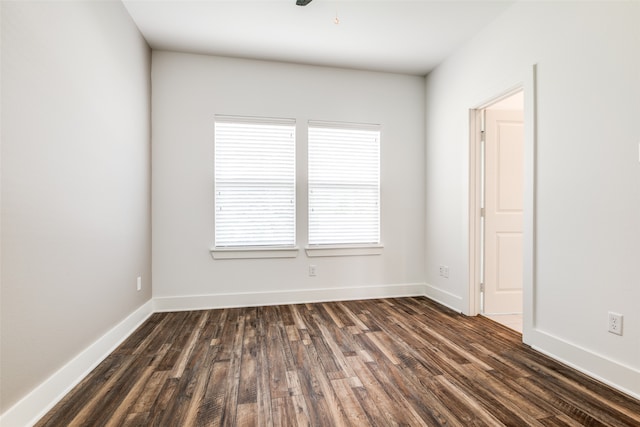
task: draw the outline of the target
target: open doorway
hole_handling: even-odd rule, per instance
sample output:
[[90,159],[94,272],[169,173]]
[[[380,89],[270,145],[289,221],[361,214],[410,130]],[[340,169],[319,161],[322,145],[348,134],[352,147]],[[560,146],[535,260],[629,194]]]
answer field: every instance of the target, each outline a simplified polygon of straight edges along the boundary
[[521,333],[523,329],[523,268],[524,260],[523,249],[524,185],[524,99],[522,90],[518,90],[498,99],[475,112],[479,116],[480,168],[480,200],[479,225],[480,229],[479,256],[479,313]]

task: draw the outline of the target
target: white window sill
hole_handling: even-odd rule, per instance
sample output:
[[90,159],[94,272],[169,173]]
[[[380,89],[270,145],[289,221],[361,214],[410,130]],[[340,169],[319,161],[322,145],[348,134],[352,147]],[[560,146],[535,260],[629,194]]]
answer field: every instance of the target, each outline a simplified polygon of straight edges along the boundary
[[216,248],[210,250],[211,256],[215,259],[251,259],[274,258],[293,258],[297,257],[299,251],[298,247],[294,247],[278,248],[274,247],[266,248],[258,247],[254,248],[246,247],[244,248]]
[[305,250],[308,257],[330,257],[353,256],[360,256],[381,255],[385,246],[378,244],[380,245],[329,245],[307,246]]

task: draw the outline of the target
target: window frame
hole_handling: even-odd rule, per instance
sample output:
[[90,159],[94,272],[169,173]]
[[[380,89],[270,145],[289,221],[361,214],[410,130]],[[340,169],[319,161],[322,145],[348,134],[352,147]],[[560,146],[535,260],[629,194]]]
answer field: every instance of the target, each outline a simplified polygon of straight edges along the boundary
[[[297,226],[296,222],[297,210],[297,175],[296,143],[297,124],[295,119],[242,116],[214,115],[214,160],[213,164],[214,216],[214,245],[209,251],[214,259],[256,258],[287,258],[296,257],[298,253],[297,240]],[[291,128],[293,142],[292,151],[287,158],[292,158],[292,183],[290,187],[292,191],[293,208],[291,228],[293,239],[291,244],[256,244],[228,245],[220,245],[218,240],[219,226],[218,192],[220,183],[218,177],[219,166],[217,125],[222,123],[234,124],[290,126]],[[254,182],[253,187],[260,186],[260,182]],[[251,187],[250,180],[247,187]]]
[[[382,170],[381,166],[382,138],[382,126],[378,124],[374,124],[343,122],[337,122],[310,120],[307,127],[307,145],[308,149],[307,154],[307,194],[308,198],[307,202],[308,206],[307,219],[307,245],[305,249],[307,256],[311,257],[338,256],[369,255],[379,255],[383,252],[382,235],[381,183]],[[377,180],[376,184],[377,196],[376,204],[377,208],[377,242],[330,243],[311,243],[311,217],[312,213],[311,198],[312,185],[310,176],[311,174],[311,159],[312,151],[310,147],[312,143],[311,134],[312,128],[326,128],[340,130],[350,130],[373,131],[377,132]]]

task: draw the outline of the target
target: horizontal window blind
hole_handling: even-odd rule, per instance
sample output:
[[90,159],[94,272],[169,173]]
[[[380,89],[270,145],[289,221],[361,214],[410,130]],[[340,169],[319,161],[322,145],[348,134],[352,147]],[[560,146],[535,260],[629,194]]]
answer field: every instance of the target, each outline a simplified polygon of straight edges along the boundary
[[220,116],[215,117],[215,244],[216,248],[233,247],[278,247],[295,245],[295,120]]
[[380,243],[380,208],[379,204],[380,160],[380,127],[375,125],[340,124],[321,122],[310,122],[308,146],[309,245],[374,244]]

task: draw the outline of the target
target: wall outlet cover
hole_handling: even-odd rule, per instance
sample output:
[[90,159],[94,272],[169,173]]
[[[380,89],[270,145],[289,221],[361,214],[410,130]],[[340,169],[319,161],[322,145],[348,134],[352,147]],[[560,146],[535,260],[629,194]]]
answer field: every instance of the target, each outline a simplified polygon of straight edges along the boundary
[[608,332],[618,335],[622,335],[623,329],[623,315],[613,312],[608,312]]

